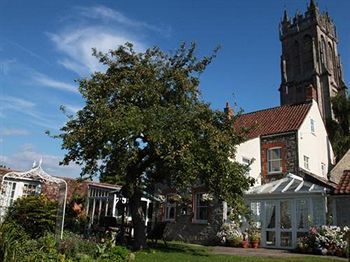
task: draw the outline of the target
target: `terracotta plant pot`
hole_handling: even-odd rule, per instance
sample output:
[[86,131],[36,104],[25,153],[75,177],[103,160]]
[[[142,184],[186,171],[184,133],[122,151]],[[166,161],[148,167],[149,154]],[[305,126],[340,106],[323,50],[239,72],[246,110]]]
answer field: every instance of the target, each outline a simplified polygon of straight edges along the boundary
[[244,248],[248,248],[249,246],[249,242],[247,240],[243,240],[242,243],[242,247]]
[[259,241],[257,240],[255,241],[251,241],[251,247],[254,248],[258,248],[259,246]]

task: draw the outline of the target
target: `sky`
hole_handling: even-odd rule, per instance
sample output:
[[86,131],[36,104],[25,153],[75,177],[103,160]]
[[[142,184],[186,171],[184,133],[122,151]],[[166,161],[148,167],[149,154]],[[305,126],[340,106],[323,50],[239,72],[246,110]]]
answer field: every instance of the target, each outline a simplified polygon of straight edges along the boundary
[[[127,42],[133,42],[137,51],[142,51],[155,45],[167,52],[174,50],[183,42],[196,42],[198,47],[197,56],[210,55],[217,46],[221,46],[218,56],[201,76],[200,88],[203,100],[210,103],[213,109],[223,109],[227,100],[230,104],[249,112],[279,105],[280,65],[281,44],[279,40],[278,27],[285,7],[291,17],[298,11],[305,12],[309,0],[251,0],[241,1],[207,0],[200,1],[188,0],[166,1],[162,0],[142,1],[98,1],[82,0],[38,1],[0,0],[0,164],[16,170],[26,170],[31,168],[33,161],[43,160],[42,166],[49,174],[70,177],[78,177],[81,168],[75,165],[59,166],[65,152],[61,150],[61,141],[47,136],[44,131],[48,130],[53,134],[59,134],[59,130],[67,120],[59,106],[64,105],[67,111],[73,114],[83,106],[83,101],[78,91],[76,80],[88,77],[94,72],[104,70],[91,55],[92,48],[105,52]],[[342,58],[344,78],[349,87],[350,69],[350,0],[318,0],[318,5],[321,11],[327,11],[336,23],[339,41],[338,50]]]

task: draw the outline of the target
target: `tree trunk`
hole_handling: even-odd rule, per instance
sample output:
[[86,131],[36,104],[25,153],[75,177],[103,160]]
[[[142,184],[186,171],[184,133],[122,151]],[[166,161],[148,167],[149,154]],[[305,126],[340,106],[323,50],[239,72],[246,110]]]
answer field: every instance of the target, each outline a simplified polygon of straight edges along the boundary
[[147,248],[145,229],[145,225],[144,214],[143,214],[141,198],[142,194],[141,192],[135,192],[130,198],[130,204],[132,219],[132,221],[134,229],[134,238],[133,249],[138,250],[142,249]]

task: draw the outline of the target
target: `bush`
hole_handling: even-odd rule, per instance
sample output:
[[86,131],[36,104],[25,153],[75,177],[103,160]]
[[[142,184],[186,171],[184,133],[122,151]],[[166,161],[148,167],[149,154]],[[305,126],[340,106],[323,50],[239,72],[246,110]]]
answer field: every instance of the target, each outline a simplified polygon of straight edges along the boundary
[[19,250],[26,241],[27,240],[27,236],[22,227],[16,224],[12,223],[2,223],[0,227],[0,261],[16,261],[16,257],[20,257],[19,252],[20,254]]
[[243,239],[243,235],[238,225],[237,224],[232,222],[233,223],[225,223],[221,226],[220,230],[217,234],[218,241],[222,244],[230,243],[230,245],[237,246],[239,246],[241,243]]
[[21,226],[28,235],[32,238],[38,238],[44,236],[46,232],[53,232],[55,228],[57,212],[57,202],[51,201],[47,197],[43,195],[37,196],[29,196],[22,198],[17,199],[14,203],[8,210],[7,214],[5,218],[5,223],[14,223]]
[[347,235],[350,231],[348,227],[341,228],[334,226],[323,226],[319,227],[311,227],[308,233],[303,237],[298,240],[298,250],[304,253],[312,253],[325,255],[329,255],[346,256],[346,254],[348,247]]

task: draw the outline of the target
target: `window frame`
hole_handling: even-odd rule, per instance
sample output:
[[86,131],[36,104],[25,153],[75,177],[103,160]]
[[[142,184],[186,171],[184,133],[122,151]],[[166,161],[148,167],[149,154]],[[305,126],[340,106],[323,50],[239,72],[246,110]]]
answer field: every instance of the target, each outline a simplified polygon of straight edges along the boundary
[[316,130],[315,125],[315,120],[312,118],[310,118],[310,127],[311,133],[315,135],[316,132],[314,131]]
[[[272,148],[268,148],[266,154],[267,154],[266,158],[267,166],[267,173],[268,175],[279,174],[283,172],[283,164],[282,151],[282,147],[270,147]],[[271,171],[270,168],[270,162],[277,162],[275,161],[279,161],[280,165],[280,170],[276,171]],[[279,149],[279,157],[281,158],[275,159],[270,160],[270,152],[277,149]]]
[[305,155],[303,157],[304,167],[305,169],[310,170],[310,161],[309,161],[310,159],[311,158]]
[[[176,214],[177,204],[175,200],[174,203],[170,203],[168,200],[168,196],[169,197],[177,194],[174,193],[168,193],[170,194],[166,194],[166,197],[164,213],[164,221],[173,222],[176,220]],[[169,216],[171,208],[174,208],[174,216],[173,218],[169,218]]]
[[[202,195],[207,193],[208,192],[200,191],[196,191],[198,192],[194,192],[194,198],[193,196],[194,201],[193,206],[194,211],[194,215],[193,222],[196,223],[204,224],[208,223],[209,219],[209,204],[199,206],[197,203],[198,201],[198,195]],[[197,215],[199,215],[200,214],[199,209],[202,208],[206,208],[207,212],[207,219],[197,219]]]

